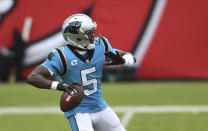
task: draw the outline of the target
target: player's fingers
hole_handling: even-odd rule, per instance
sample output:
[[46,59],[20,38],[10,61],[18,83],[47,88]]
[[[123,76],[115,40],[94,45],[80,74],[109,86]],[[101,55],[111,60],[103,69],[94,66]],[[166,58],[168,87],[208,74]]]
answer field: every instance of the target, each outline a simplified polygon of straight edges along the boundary
[[65,93],[66,92],[70,95],[72,95],[70,90],[66,87],[65,89]]
[[68,89],[72,90],[76,93],[80,92],[79,91],[76,87],[72,85],[68,85]]

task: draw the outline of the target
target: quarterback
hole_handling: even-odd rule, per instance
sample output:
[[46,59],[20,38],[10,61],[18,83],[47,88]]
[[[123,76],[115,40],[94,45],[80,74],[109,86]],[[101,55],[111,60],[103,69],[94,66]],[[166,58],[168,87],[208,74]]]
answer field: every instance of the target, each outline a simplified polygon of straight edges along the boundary
[[[125,130],[117,116],[102,97],[101,84],[103,65],[124,65],[129,66],[133,65],[136,61],[135,57],[131,53],[112,48],[107,38],[101,36],[99,33],[95,32],[97,25],[90,17],[84,14],[74,14],[65,20],[62,27],[62,33],[66,43],[66,45],[62,47],[51,50],[45,62],[38,66],[28,75],[27,82],[32,85],[39,88],[57,90],[67,92],[70,90],[68,89],[77,88],[72,86],[74,83],[82,85],[84,88],[84,96],[80,104],[75,108],[71,110],[64,112],[64,115],[68,120],[70,124],[72,131],[125,131]],[[60,80],[53,80],[54,76],[59,76]]]

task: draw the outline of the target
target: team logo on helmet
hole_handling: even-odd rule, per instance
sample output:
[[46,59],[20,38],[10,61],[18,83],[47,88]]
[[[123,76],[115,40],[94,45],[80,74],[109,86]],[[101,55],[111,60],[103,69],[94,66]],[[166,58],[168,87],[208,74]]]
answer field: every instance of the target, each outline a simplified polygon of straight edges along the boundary
[[81,23],[83,23],[79,21],[76,21],[69,23],[67,27],[65,28],[64,33],[68,33],[79,34],[80,32],[80,30],[79,30],[81,26]]

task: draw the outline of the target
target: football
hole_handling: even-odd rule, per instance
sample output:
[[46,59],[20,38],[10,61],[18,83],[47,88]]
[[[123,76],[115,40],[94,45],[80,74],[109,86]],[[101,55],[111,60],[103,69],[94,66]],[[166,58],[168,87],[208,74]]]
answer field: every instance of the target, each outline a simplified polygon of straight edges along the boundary
[[71,96],[69,93],[65,92],[63,92],[62,96],[61,94],[60,103],[60,107],[61,111],[66,112],[73,109],[79,105],[80,104],[84,94],[83,86],[79,85],[74,85],[78,90],[78,91],[76,94],[72,89],[71,92]]

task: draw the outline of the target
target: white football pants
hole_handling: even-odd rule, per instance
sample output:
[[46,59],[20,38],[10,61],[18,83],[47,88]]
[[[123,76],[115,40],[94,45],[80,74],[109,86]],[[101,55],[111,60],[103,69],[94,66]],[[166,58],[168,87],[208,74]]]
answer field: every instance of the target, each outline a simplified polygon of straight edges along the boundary
[[126,131],[122,125],[121,124],[119,119],[112,109],[108,107],[106,109],[95,113],[79,113],[72,116],[68,118],[68,120],[70,124],[72,131]]

